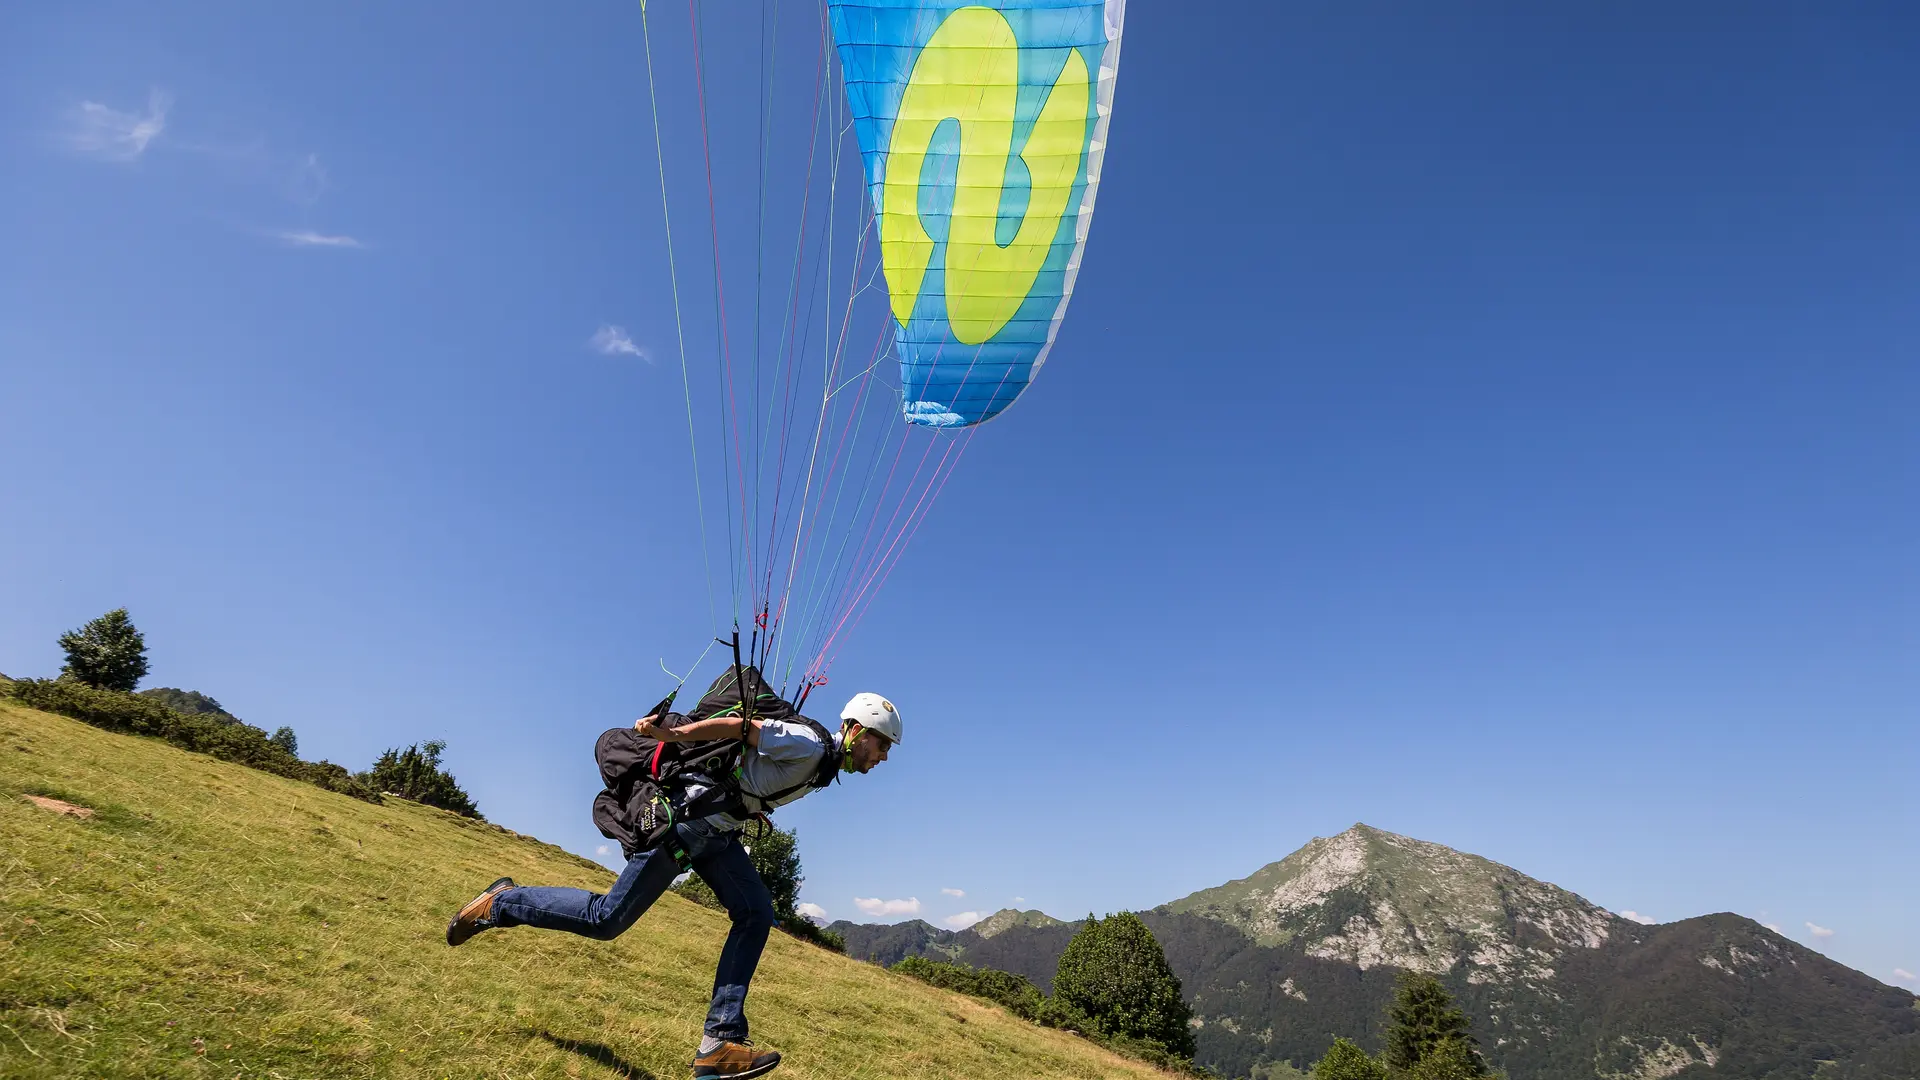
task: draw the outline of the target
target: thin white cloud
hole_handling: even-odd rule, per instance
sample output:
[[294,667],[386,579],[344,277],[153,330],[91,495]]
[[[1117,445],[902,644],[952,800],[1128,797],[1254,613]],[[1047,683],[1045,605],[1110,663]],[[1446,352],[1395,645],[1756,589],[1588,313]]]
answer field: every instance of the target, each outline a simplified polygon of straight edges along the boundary
[[600,856],[607,856],[611,854],[611,846],[602,844],[596,848],[596,854]]
[[823,923],[827,921],[828,913],[826,909],[810,902],[803,902],[796,905],[795,910],[800,914],[818,923]]
[[983,913],[975,911],[967,911],[945,917],[942,921],[945,925],[956,930],[965,929],[978,922],[984,917]]
[[310,230],[286,230],[273,233],[274,237],[287,246],[301,248],[320,248],[361,249],[366,246],[363,242],[351,236],[336,234],[325,234]]
[[630,355],[651,362],[651,357],[644,349],[634,343],[625,328],[612,324],[603,324],[589,340],[589,346],[603,355]]
[[854,904],[862,912],[871,916],[882,917],[900,915],[917,915],[920,911],[920,901],[916,898],[894,899],[864,898],[854,897]]
[[957,888],[943,887],[940,891],[947,896],[957,898],[964,898],[966,894],[965,891]]
[[1766,928],[1778,934],[1785,934],[1783,927],[1776,923],[1770,922],[1765,922],[1761,924]]
[[71,113],[71,126],[66,135],[66,144],[76,152],[102,160],[118,162],[137,161],[165,130],[167,114],[172,104],[171,98],[162,90],[151,91],[144,111],[131,112],[119,110],[95,101],[82,101]]
[[1919,981],[1914,973],[1897,967],[1893,969],[1893,974],[1896,979],[1903,982],[1911,983]]
[[1011,902],[1017,904],[1026,902],[1026,898],[1022,896],[1011,896]]
[[329,175],[320,162],[318,154],[310,152],[292,165],[283,184],[283,193],[292,203],[309,207],[317,203],[330,187]]
[[1805,924],[1809,933],[1816,939],[1824,939],[1832,937],[1836,931],[1817,925],[1809,920]]
[[1632,910],[1624,910],[1619,913],[1622,917],[1634,922],[1644,925],[1654,925],[1658,920],[1654,917],[1642,914]]

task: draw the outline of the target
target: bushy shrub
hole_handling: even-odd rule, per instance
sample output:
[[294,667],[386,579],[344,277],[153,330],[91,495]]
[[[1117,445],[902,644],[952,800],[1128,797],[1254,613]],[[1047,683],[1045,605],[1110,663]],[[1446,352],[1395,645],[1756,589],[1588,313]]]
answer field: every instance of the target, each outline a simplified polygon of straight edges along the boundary
[[[990,969],[973,968],[967,965],[931,960],[915,955],[900,960],[890,969],[936,986],[1001,1004],[1022,1019],[1039,1020],[1047,1000],[1036,985],[1022,976]],[[1050,1019],[1071,1019],[1055,1014]],[[1064,1027],[1070,1024],[1048,1024]]]
[[1100,920],[1090,916],[1060,957],[1054,984],[1054,995],[1087,1015],[1099,1034],[1114,1038],[1152,1042],[1176,1057],[1190,1059],[1195,1049],[1190,1009],[1182,998],[1180,981],[1171,971],[1159,942],[1136,914],[1124,912]]
[[345,768],[329,762],[304,762],[277,745],[258,727],[208,716],[179,713],[136,693],[92,688],[78,681],[26,679],[0,685],[0,692],[26,706],[63,715],[110,731],[159,738],[181,748],[295,779],[370,802],[380,801],[377,793],[355,779]]
[[1061,1029],[1080,1035],[1117,1053],[1191,1076],[1212,1077],[1214,1073],[1192,1062],[1190,1056],[1171,1052],[1159,1041],[1103,1031],[1084,1011],[1058,995],[1044,996],[1036,985],[1020,975],[908,955],[889,969],[913,977],[929,984],[999,1004],[1017,1016],[1043,1026]]
[[844,954],[846,950],[846,942],[844,936],[836,932],[825,929],[802,914],[789,917],[782,917],[778,924],[781,929],[793,936],[830,950]]
[[1337,1038],[1331,1048],[1313,1067],[1311,1073],[1313,1080],[1387,1080],[1388,1072],[1384,1065],[1370,1057],[1356,1044],[1346,1038]]
[[452,775],[441,767],[440,756],[446,745],[443,740],[432,740],[403,749],[391,748],[383,753],[370,770],[357,775],[356,779],[377,792],[389,793],[481,821],[486,820]]

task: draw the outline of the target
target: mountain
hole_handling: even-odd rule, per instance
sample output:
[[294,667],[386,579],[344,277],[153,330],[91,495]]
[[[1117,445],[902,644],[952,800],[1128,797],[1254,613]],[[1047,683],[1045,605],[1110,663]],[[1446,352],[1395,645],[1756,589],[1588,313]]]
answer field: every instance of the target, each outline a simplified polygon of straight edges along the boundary
[[[1067,938],[1079,924],[1067,924],[1037,910],[1002,909],[961,931],[940,929],[918,919],[892,924],[858,924],[839,919],[825,928],[844,937],[849,956],[888,967],[907,956],[923,956],[935,959],[955,959],[964,951],[973,950],[973,965],[1012,971],[1002,963],[999,951],[987,945],[988,940],[1009,929],[1042,930],[1068,926]],[[1030,939],[1021,937],[1021,947],[1030,946]],[[1049,965],[1046,982],[1051,982],[1052,971]],[[1064,950],[1065,938],[1060,938],[1060,947]]]
[[[1377,1049],[1398,971],[1429,971],[1448,984],[1472,1019],[1488,1059],[1515,1080],[1869,1080],[1920,1079],[1899,1063],[1920,1055],[1920,1004],[1910,993],[1882,984],[1735,914],[1717,914],[1651,927],[1625,920],[1568,891],[1480,857],[1359,824],[1336,837],[1318,839],[1249,876],[1140,913],[1161,943],[1195,1013],[1198,1060],[1230,1076],[1246,1076],[1266,1061],[1308,1066],[1341,1034]],[[1079,924],[1008,925],[986,939],[964,931],[934,940],[923,955],[1015,972],[1049,988],[1057,959]]]
[[1041,928],[1063,926],[1063,922],[1037,910],[1017,910],[1009,908],[1000,910],[973,924],[967,929],[980,938],[990,938],[1003,931],[1015,927]]
[[1359,824],[1335,837],[1314,839],[1299,851],[1245,878],[1165,904],[1163,912],[1208,917],[1239,929],[1260,945],[1282,945],[1297,941],[1308,955],[1344,961],[1362,969],[1389,966],[1438,974],[1464,967],[1473,982],[1536,981],[1553,977],[1555,966],[1571,951],[1596,949],[1631,923],[1567,891],[1480,857]]
[[953,959],[960,950],[952,944],[956,935],[954,931],[937,928],[918,918],[895,924],[858,924],[845,920],[838,920],[827,925],[824,929],[841,935],[845,939],[847,955],[884,966],[891,966],[907,956],[924,956],[936,959]]

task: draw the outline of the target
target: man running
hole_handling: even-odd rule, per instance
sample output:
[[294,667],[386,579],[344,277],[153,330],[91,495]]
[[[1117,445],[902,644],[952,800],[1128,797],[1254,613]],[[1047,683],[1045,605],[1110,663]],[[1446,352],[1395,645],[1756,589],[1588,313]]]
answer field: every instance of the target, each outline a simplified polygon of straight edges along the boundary
[[[781,1061],[778,1052],[757,1050],[750,1044],[743,1002],[776,916],[769,893],[737,835],[749,816],[798,799],[815,788],[810,779],[822,772],[825,755],[835,754],[841,772],[866,773],[885,760],[902,735],[901,717],[891,702],[875,693],[856,694],[843,709],[841,729],[828,746],[811,722],[715,716],[668,729],[657,716],[644,717],[634,724],[640,736],[664,742],[690,743],[745,738],[740,777],[743,813],[724,812],[675,824],[674,834],[691,867],[711,888],[731,916],[732,926],[719,958],[703,1040],[693,1062],[693,1077],[743,1080],[770,1072]],[[449,945],[459,945],[483,930],[524,925],[609,940],[627,930],[667,889],[682,869],[666,843],[634,854],[606,894],[564,887],[517,887],[510,878],[500,878],[456,914],[446,930]]]

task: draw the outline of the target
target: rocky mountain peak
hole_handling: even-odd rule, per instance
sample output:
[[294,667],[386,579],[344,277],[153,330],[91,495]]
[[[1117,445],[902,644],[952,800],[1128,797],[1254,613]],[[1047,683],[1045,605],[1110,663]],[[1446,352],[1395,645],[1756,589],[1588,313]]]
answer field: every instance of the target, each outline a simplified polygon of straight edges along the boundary
[[1358,823],[1335,837],[1315,839],[1289,856],[1242,879],[1195,893],[1165,906],[1166,911],[1210,917],[1234,925],[1262,944],[1294,946],[1313,956],[1351,963],[1362,968],[1393,966],[1442,974],[1464,964],[1470,982],[1548,979],[1567,950],[1598,948],[1623,926],[1620,918],[1572,893],[1483,858]]
[[989,938],[1013,927],[1020,926],[1037,928],[1064,925],[1062,920],[1056,919],[1036,909],[1022,911],[1008,908],[1000,910],[973,924],[969,929],[981,938]]

